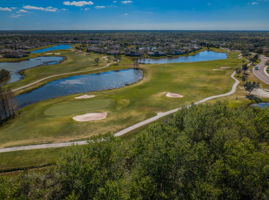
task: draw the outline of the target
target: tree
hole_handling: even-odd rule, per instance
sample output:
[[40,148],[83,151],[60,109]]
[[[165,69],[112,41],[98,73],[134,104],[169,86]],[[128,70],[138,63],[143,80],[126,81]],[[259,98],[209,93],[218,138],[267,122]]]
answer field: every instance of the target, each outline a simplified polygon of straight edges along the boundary
[[242,69],[244,73],[245,76],[246,74],[247,69],[248,71],[248,65],[247,64],[243,64],[242,67]]
[[5,82],[10,78],[10,74],[9,71],[5,70],[6,69],[1,69],[0,72],[0,84]]
[[259,88],[259,83],[255,82],[247,82],[244,84],[244,88],[249,92],[248,95],[249,96],[250,96],[252,91],[257,88]]
[[241,70],[242,71],[240,68],[236,68],[236,74],[241,74]]
[[16,108],[16,103],[13,92],[12,91],[6,90],[0,88],[0,124],[15,116]]
[[230,107],[224,103],[218,103],[193,106],[181,110],[174,115],[161,122],[157,122],[129,139],[116,138],[109,135],[92,138],[89,145],[71,147],[57,163],[55,167],[48,172],[29,172],[22,176],[8,176],[0,179],[0,199],[40,199],[53,200],[57,199],[76,200],[110,200],[153,199],[168,200],[173,199],[208,200],[223,199],[228,200],[241,199],[266,200],[269,196],[269,147],[268,142],[269,134],[268,130],[269,116],[269,110],[250,107]]
[[95,62],[97,66],[98,65],[100,61],[100,59],[99,58],[95,58]]

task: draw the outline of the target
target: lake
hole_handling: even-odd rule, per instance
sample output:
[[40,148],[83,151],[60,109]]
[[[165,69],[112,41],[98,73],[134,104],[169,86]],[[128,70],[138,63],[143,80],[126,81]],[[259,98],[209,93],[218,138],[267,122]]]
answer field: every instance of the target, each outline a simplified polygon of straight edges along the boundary
[[22,70],[28,69],[34,67],[41,65],[50,65],[57,64],[63,61],[64,59],[64,57],[58,56],[41,56],[43,57],[38,57],[27,60],[22,61],[18,62],[1,62],[0,65],[0,69],[4,69],[10,72],[10,78],[8,82],[9,83],[11,83],[19,80],[23,78],[23,77],[19,72]]
[[61,44],[62,45],[57,45],[49,47],[36,50],[30,52],[33,53],[42,53],[50,51],[62,50],[66,50],[72,48],[72,47],[71,45]]
[[34,103],[53,98],[75,94],[112,89],[119,88],[135,83],[139,81],[143,78],[143,71],[138,69],[123,69],[125,70],[111,71],[105,72],[92,74],[80,75],[73,76],[52,81],[38,88],[33,90],[30,92],[26,93],[16,96],[17,102],[19,107],[23,107]]
[[255,104],[250,105],[252,106],[259,107],[260,108],[264,108],[269,107],[269,103],[259,103]]
[[206,50],[208,51],[203,51],[198,53],[194,55],[188,56],[182,56],[175,58],[155,58],[151,59],[151,58],[142,59],[138,59],[138,62],[142,64],[156,64],[175,63],[187,63],[194,62],[209,61],[225,59],[227,59],[227,54],[218,52],[210,51]]

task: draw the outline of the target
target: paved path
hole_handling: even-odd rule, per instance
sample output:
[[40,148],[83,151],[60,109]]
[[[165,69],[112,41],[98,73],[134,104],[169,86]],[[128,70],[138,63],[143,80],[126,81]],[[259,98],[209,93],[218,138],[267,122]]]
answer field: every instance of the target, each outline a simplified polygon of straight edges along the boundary
[[54,78],[56,77],[70,75],[77,74],[86,73],[102,69],[106,68],[113,64],[116,64],[114,63],[108,63],[108,64],[102,67],[89,70],[80,71],[72,72],[65,73],[53,75],[40,79],[36,81],[20,87],[12,90],[14,92],[27,88],[44,81],[50,79],[50,78]]
[[[88,143],[90,141],[85,140],[84,141],[70,142],[58,143],[44,144],[36,145],[20,146],[16,147],[4,148],[0,149],[0,153],[6,152],[10,152],[26,150],[43,149],[50,148],[54,148],[65,147],[75,145],[84,145]],[[114,134],[114,136],[118,137],[126,134],[136,129],[149,124],[163,117],[167,116],[180,110],[182,107],[165,112],[159,113],[155,116],[153,117],[138,123],[122,130]],[[229,96],[235,93],[238,86],[240,82],[234,77],[235,75],[235,71],[231,76],[231,78],[235,80],[235,82],[232,87],[231,91],[227,92],[228,93],[208,97],[195,103],[195,105],[196,105],[218,98]],[[186,107],[190,107],[192,105],[190,105]]]
[[265,64],[266,64],[267,61],[269,61],[269,58],[264,56],[259,57],[261,58],[261,62],[256,66],[257,68],[258,66],[259,70],[256,70],[254,66],[253,70],[253,74],[261,81],[269,85],[269,76],[267,72],[266,73],[266,68],[267,68]]

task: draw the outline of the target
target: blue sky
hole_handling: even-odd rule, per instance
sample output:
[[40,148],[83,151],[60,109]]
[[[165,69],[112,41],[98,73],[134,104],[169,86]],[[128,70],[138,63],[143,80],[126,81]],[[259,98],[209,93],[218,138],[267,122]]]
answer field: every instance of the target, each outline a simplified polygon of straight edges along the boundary
[[269,30],[269,0],[120,0],[94,0],[90,1],[56,0],[0,0],[0,30],[138,30],[136,29],[145,30]]

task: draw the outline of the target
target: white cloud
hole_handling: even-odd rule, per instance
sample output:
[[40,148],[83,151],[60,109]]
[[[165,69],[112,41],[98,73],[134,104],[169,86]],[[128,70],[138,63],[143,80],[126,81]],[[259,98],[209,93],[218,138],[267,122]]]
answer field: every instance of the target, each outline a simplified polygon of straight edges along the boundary
[[15,14],[10,16],[13,18],[18,18],[24,16],[20,14]]
[[0,11],[12,11],[12,8],[4,7],[0,7]]
[[257,5],[259,4],[259,3],[255,1],[254,2],[250,2],[250,5],[254,5],[252,6]]
[[17,11],[17,13],[28,13],[28,11],[23,9],[19,9],[21,10]]
[[119,1],[113,1],[113,3],[117,3]]
[[64,1],[63,4],[69,6],[74,6],[81,7],[87,5],[92,5],[95,4],[91,1],[71,1],[73,2],[69,1]]
[[95,6],[96,9],[103,9],[107,7],[104,6]]
[[121,3],[126,4],[130,4],[134,1],[126,0],[125,1],[121,1]]
[[27,6],[23,6],[24,9],[31,10],[37,10],[51,12],[55,12],[59,9],[52,7],[40,7],[28,5]]

